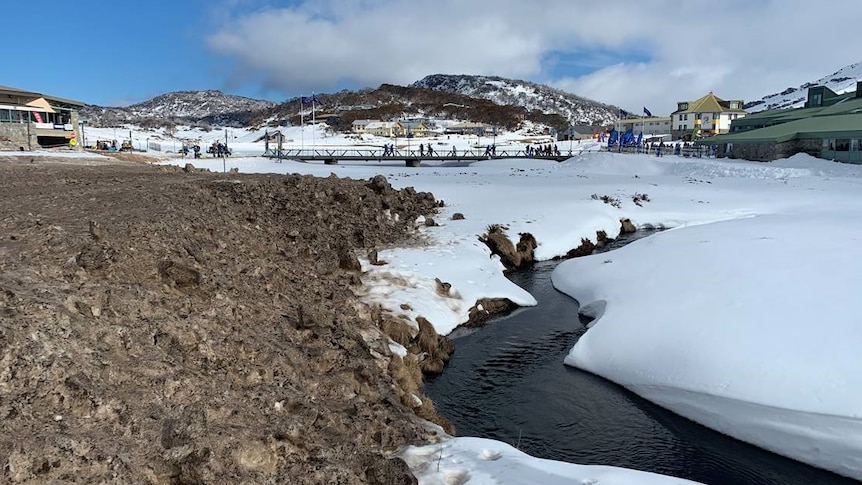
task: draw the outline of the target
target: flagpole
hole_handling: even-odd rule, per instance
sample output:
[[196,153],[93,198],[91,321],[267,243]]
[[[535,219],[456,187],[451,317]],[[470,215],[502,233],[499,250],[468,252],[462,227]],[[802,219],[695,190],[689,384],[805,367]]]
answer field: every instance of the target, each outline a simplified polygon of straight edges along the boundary
[[312,106],[312,140],[313,150],[316,149],[315,142],[316,121],[315,120],[315,104],[316,96],[314,92],[312,92],[312,96],[311,100]]
[[301,127],[301,150],[304,150],[304,118],[303,105],[302,100],[303,102],[303,96],[300,96],[299,101],[300,101],[300,105]]

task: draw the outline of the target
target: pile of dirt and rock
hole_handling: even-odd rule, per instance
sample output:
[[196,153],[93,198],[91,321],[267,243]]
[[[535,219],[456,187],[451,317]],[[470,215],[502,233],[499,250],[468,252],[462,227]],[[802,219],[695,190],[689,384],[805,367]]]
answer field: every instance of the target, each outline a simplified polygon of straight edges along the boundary
[[[416,483],[403,461],[386,457],[401,444],[422,442],[431,434],[416,414],[435,420],[433,408],[404,375],[417,372],[391,355],[381,328],[350,290],[360,283],[357,255],[382,247],[418,243],[414,220],[433,216],[437,203],[431,194],[392,188],[383,177],[360,181],[330,177],[217,174],[135,164],[92,166],[0,161],[0,457],[2,482],[206,484],[265,483]],[[431,346],[442,345],[433,336],[422,334]]]

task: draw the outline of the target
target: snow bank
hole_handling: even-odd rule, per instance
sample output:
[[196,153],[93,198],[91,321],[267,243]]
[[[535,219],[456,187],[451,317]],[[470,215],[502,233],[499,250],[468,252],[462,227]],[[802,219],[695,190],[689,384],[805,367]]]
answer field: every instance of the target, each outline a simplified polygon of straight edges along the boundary
[[453,438],[434,445],[407,448],[401,455],[419,480],[420,485],[446,485],[459,484],[482,485],[519,484],[564,485],[693,485],[697,482],[616,467],[579,465],[536,458],[526,454],[507,444],[497,441],[478,438]]
[[862,327],[857,323],[862,307],[858,292],[862,285],[862,229],[847,222],[859,217],[858,205],[800,214],[770,215],[671,230],[639,241],[608,254],[562,262],[553,275],[553,285],[599,313],[598,317],[568,355],[566,363],[605,377],[666,408],[723,433],[807,463],[859,479],[862,475],[862,379],[857,352],[862,341]]

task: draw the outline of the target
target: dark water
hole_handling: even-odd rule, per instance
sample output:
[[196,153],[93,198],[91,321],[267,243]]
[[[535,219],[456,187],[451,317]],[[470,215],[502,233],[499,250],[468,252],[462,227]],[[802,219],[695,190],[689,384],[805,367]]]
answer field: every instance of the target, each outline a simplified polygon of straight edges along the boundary
[[485,327],[455,338],[456,351],[443,374],[425,384],[425,393],[435,401],[438,411],[455,422],[459,435],[491,438],[509,443],[534,456],[583,464],[612,465],[672,475],[713,485],[819,485],[856,484],[860,483],[782,457],[724,436],[658,407],[606,380],[563,365],[564,357],[585,329],[578,319],[576,302],[553,288],[549,277],[557,263],[548,262],[511,276],[512,280],[535,296],[539,303],[538,307],[524,308],[488,323]]

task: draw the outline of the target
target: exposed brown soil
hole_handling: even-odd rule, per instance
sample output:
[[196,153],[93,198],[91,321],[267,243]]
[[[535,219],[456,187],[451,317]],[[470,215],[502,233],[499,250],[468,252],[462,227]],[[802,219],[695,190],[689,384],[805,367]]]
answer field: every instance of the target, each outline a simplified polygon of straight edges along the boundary
[[[433,405],[419,394],[417,356],[393,359],[378,323],[350,290],[360,283],[355,255],[379,248],[417,242],[411,223],[418,215],[433,216],[436,204],[432,194],[393,190],[382,176],[368,182],[294,175],[282,176],[219,174],[127,163],[57,162],[12,158],[0,161],[0,482],[51,483],[125,483],[184,484],[290,483],[294,484],[415,483],[403,462],[386,458],[398,446],[428,439],[428,432],[416,415],[435,420]],[[425,330],[416,341],[433,359],[426,366],[443,365],[452,343]],[[389,321],[386,328],[406,345],[414,338]]]

